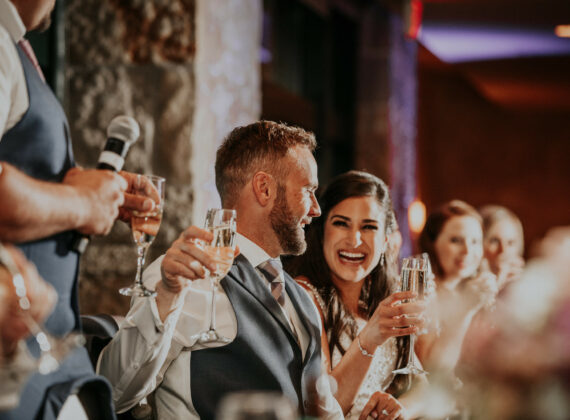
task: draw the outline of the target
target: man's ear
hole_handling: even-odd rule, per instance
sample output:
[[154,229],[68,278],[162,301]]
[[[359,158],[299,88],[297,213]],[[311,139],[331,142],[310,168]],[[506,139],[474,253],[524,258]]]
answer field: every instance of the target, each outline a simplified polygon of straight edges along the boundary
[[264,207],[271,203],[276,192],[276,185],[273,176],[265,172],[260,171],[253,175],[252,183],[253,191],[256,198],[259,204]]

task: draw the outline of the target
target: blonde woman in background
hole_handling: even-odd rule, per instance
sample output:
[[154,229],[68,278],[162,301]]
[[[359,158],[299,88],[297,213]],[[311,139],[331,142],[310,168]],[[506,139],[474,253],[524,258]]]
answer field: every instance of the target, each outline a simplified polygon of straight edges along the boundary
[[483,222],[483,231],[484,235],[483,240],[484,256],[488,261],[490,269],[497,277],[498,287],[501,290],[512,281],[520,277],[524,267],[524,261],[522,257],[524,250],[524,236],[522,223],[518,217],[511,211],[503,206],[495,205],[487,205],[479,209]]

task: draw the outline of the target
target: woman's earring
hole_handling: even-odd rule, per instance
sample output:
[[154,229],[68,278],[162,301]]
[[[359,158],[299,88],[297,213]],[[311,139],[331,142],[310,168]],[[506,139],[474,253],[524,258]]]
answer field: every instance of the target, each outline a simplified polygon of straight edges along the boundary
[[380,265],[382,265],[382,266],[386,264],[385,255],[385,253],[382,253],[380,259]]

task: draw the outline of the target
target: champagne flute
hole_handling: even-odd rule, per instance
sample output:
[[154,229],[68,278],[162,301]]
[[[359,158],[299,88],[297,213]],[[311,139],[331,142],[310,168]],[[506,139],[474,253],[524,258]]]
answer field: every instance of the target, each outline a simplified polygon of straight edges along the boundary
[[213,240],[204,246],[204,250],[213,258],[216,268],[213,272],[209,272],[212,293],[210,311],[210,324],[208,330],[201,332],[191,337],[201,344],[215,342],[222,342],[227,343],[231,341],[230,339],[221,335],[216,331],[215,310],[215,297],[219,282],[227,273],[230,269],[234,258],[236,226],[236,211],[231,209],[209,209],[206,216],[205,229],[213,233]]
[[50,334],[35,321],[31,314],[31,304],[27,294],[27,288],[23,277],[7,248],[6,249],[0,241],[0,263],[5,267],[12,278],[12,285],[18,298],[18,305],[23,317],[23,321],[34,338],[40,350],[40,355],[36,362],[37,368],[40,374],[46,375],[58,369],[60,365],[60,361],[72,350],[83,345],[85,341],[84,337],[79,333],[71,332],[61,338],[55,337]]
[[[429,259],[425,253],[418,257],[403,258],[400,280],[401,278],[401,291],[415,291],[418,295],[418,299],[422,300],[426,294],[427,272],[429,268]],[[428,373],[416,365],[415,358],[415,334],[410,334],[410,340],[407,366],[393,371],[394,374],[421,374]],[[408,300],[404,302],[410,302]]]
[[131,216],[131,228],[133,236],[137,249],[137,269],[135,281],[132,286],[120,289],[120,293],[126,296],[148,297],[156,295],[156,292],[148,289],[144,286],[142,279],[142,271],[145,261],[147,250],[154,240],[159,230],[162,218],[165,193],[165,179],[161,177],[153,175],[137,175],[133,188],[133,194],[143,197],[150,198],[155,202],[154,210],[146,212],[134,212]]

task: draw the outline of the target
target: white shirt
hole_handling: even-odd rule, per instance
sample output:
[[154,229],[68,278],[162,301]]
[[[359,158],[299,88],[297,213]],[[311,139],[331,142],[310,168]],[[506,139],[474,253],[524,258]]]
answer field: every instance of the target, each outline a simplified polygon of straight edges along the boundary
[[[219,342],[201,345],[191,338],[194,334],[208,329],[211,294],[209,280],[197,280],[191,282],[180,295],[175,307],[162,324],[154,298],[135,298],[128,314],[115,337],[102,353],[99,360],[97,371],[109,379],[113,388],[113,398],[118,412],[124,412],[155,390],[155,405],[159,419],[200,419],[192,404],[190,367],[192,351],[207,347],[217,347],[225,344]],[[216,330],[222,335],[234,340],[237,334],[237,321],[230,302],[222,288],[216,292]],[[270,257],[258,246],[238,233],[237,242],[242,255],[255,267]],[[304,355],[310,339],[287,296],[285,310],[298,335]],[[335,419],[343,418],[341,409],[328,387],[322,391],[324,418]],[[151,289],[161,280],[160,270],[161,257],[151,264],[144,274],[144,284]],[[320,320],[316,306],[314,311],[315,321]]]
[[20,121],[29,106],[29,101],[26,83],[23,68],[16,49],[15,44],[24,38],[26,29],[16,9],[9,0],[0,0],[0,133],[2,135]]

